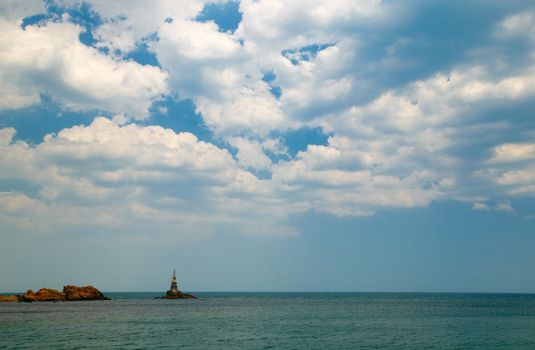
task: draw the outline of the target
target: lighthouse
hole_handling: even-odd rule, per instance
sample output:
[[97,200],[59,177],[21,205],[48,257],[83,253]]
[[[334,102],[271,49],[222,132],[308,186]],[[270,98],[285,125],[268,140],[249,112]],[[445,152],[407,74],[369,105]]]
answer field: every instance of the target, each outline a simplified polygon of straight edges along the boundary
[[177,296],[179,293],[176,276],[176,272],[174,268],[173,273],[173,275],[171,281],[170,289],[166,292],[167,296]]
[[166,295],[161,297],[155,297],[155,299],[195,299],[197,298],[193,295],[186,293],[181,292],[178,288],[175,269],[174,268],[173,273],[171,280],[171,284],[169,290],[167,290]]

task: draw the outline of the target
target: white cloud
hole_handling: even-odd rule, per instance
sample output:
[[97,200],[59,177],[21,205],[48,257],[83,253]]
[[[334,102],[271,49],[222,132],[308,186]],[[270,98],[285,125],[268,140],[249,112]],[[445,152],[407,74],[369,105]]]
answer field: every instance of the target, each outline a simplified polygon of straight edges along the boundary
[[500,202],[495,205],[494,209],[500,211],[510,212],[514,212],[515,211],[514,209],[509,202]]
[[375,168],[374,162],[367,163],[373,156],[366,157],[364,153],[348,150],[340,149],[334,146],[335,141],[331,139],[329,146],[309,146],[305,152],[300,152],[295,161],[282,162],[273,166],[273,181],[284,184],[295,190],[294,197],[311,203],[311,207],[318,211],[330,213],[338,216],[359,215],[368,215],[379,208],[388,207],[407,207],[424,206],[445,195],[453,183],[452,179],[428,170],[413,170],[401,176],[392,174],[379,168]]
[[[111,49],[111,56],[79,43],[80,28],[67,20],[21,29],[17,21],[34,10],[16,7],[1,21],[0,54],[0,108],[19,108],[37,103],[44,92],[67,108],[76,110],[101,109],[116,115],[112,121],[98,117],[91,125],[66,128],[35,146],[13,141],[13,128],[0,130],[0,178],[22,180],[39,189],[2,192],[2,214],[12,225],[32,217],[49,218],[50,227],[62,221],[59,212],[69,212],[69,225],[96,223],[111,227],[142,226],[151,223],[173,230],[195,229],[209,231],[218,226],[232,230],[294,233],[285,223],[293,216],[310,210],[341,216],[371,215],[376,210],[389,207],[410,208],[445,199],[471,200],[474,210],[514,210],[507,200],[491,206],[492,199],[535,194],[534,143],[515,141],[515,116],[494,117],[493,123],[481,119],[483,113],[535,98],[535,66],[532,61],[517,68],[506,62],[479,60],[455,63],[392,89],[374,75],[399,63],[398,51],[411,44],[411,38],[395,38],[384,44],[385,57],[370,59],[365,51],[367,35],[401,23],[410,17],[392,2],[373,1],[241,1],[243,20],[235,34],[220,32],[215,22],[198,23],[193,20],[206,3],[202,1],[119,1],[113,2],[89,1],[105,22],[94,31],[97,47]],[[237,149],[236,160],[225,150],[199,140],[191,133],[178,133],[154,126],[125,125],[135,118],[146,118],[150,104],[161,95],[169,92],[193,101],[205,124],[224,142]],[[283,141],[272,136],[303,126],[320,127],[331,135],[326,145],[311,145],[291,158]],[[496,24],[489,36],[500,42],[533,30],[533,14],[515,14]],[[156,55],[163,68],[122,61],[123,56],[143,41]],[[485,145],[476,156],[461,154],[479,141]],[[270,172],[272,179],[259,179],[246,169]],[[510,141],[492,137],[505,129],[514,134]],[[264,72],[273,72],[276,78],[269,83],[262,80]],[[287,156],[274,164],[266,153]],[[276,86],[283,91],[278,99],[269,90]],[[80,5],[79,1],[65,0],[64,6]],[[154,33],[158,40],[147,39]]]
[[[170,87],[183,98],[191,98],[197,106],[198,112],[202,113],[206,125],[220,135],[236,135],[244,128],[257,129],[269,130],[281,124],[282,116],[274,99],[268,90],[267,85],[260,81],[260,73],[256,68],[247,67],[246,62],[250,59],[236,38],[224,33],[219,32],[217,25],[212,22],[198,23],[194,19],[208,1],[120,1],[109,3],[89,0],[89,5],[103,18],[104,23],[96,28],[94,35],[98,41],[96,46],[109,48],[113,55],[119,50],[118,57],[122,57],[142,41],[146,42],[150,50],[156,53],[159,61],[165,71],[170,73]],[[63,6],[74,6],[81,3],[77,0],[62,0]],[[158,34],[157,42],[149,38],[152,34]]]
[[389,20],[395,21],[394,14],[402,18],[402,11],[394,12],[395,7],[380,1],[368,0],[356,2],[348,2],[341,0],[327,2],[315,0],[311,1],[295,1],[287,2],[279,0],[265,0],[259,1],[247,0],[240,3],[240,10],[243,14],[243,19],[238,31],[247,37],[252,39],[256,42],[298,42],[313,34],[317,37],[330,37],[334,34],[338,34],[349,26],[353,27],[364,26],[374,23],[381,23],[387,25]]
[[496,31],[496,35],[500,37],[521,36],[527,36],[535,39],[535,17],[533,13],[528,12],[524,12],[513,15],[507,17],[502,21],[498,24]]
[[475,210],[488,210],[490,209],[488,205],[484,203],[480,202],[477,202],[473,204],[472,209]]
[[197,60],[209,60],[230,59],[236,57],[240,49],[240,45],[232,39],[229,35],[219,32],[216,24],[212,22],[205,22],[203,23],[177,19],[163,25],[158,32],[161,39],[165,39],[170,41],[177,51],[175,54],[194,61]]
[[531,167],[532,168],[527,168],[520,170],[516,170],[506,171],[501,174],[496,180],[497,183],[503,185],[507,185],[526,184],[535,183],[535,168]]
[[123,56],[135,48],[136,44],[145,38],[158,31],[159,27],[164,24],[166,19],[171,18],[184,19],[193,18],[200,12],[207,1],[187,0],[183,1],[165,0],[118,0],[110,2],[105,2],[98,0],[57,0],[57,3],[65,7],[79,6],[83,3],[86,3],[103,18],[104,23],[95,30],[95,36],[98,40],[98,46],[109,48],[113,54],[116,50],[121,50],[120,57]]
[[475,172],[476,177],[490,182],[505,190],[508,195],[515,196],[535,196],[535,168],[533,165],[533,159],[535,159],[535,145],[530,143],[516,144],[506,143],[493,147],[492,152],[493,156],[486,162],[491,166],[482,168]]
[[475,202],[472,207],[473,210],[482,211],[487,211],[491,210],[496,211],[501,211],[505,212],[514,213],[515,211],[510,202],[506,201],[500,201],[491,206],[485,203],[481,202]]
[[124,125],[131,121],[131,118],[128,117],[123,114],[117,114],[112,117],[112,121],[116,124],[119,125]]
[[224,227],[231,231],[254,234],[268,231],[274,234],[293,234],[294,230],[285,225],[289,213],[308,209],[285,204],[277,195],[278,191],[269,182],[258,179],[247,171],[242,170],[228,152],[211,144],[200,141],[191,133],[178,133],[156,126],[117,125],[107,119],[98,117],[90,126],[77,126],[63,130],[56,135],[48,135],[43,142],[33,147],[24,142],[13,142],[14,129],[0,129],[0,180],[16,180],[38,189],[30,194],[25,193],[25,189],[2,193],[0,211],[6,223],[19,229],[28,223],[40,223],[32,228],[37,231],[66,230],[60,226],[67,223],[69,229],[79,228],[85,225],[98,226],[98,230],[139,231],[151,226],[153,230],[201,233]]
[[231,35],[219,32],[217,26],[212,22],[200,23],[182,20],[176,20],[164,24],[159,31],[159,41],[150,45],[156,52],[163,67],[171,73],[171,83],[173,88],[177,90],[182,97],[193,99],[207,126],[219,135],[226,136],[235,136],[244,130],[264,136],[271,130],[285,126],[286,120],[280,109],[279,103],[269,91],[269,86],[261,80],[261,72],[251,59],[250,55]]
[[38,103],[40,93],[47,94],[68,109],[79,110],[100,109],[117,113],[123,113],[139,118],[145,118],[152,101],[168,91],[166,82],[167,74],[152,66],[143,66],[134,62],[119,62],[79,42],[78,36],[81,30],[79,26],[64,22],[50,22],[42,26],[28,26],[24,29],[20,28],[16,22],[0,21],[0,30],[5,34],[0,37],[0,74],[2,78],[0,89],[7,97],[0,102],[0,108],[19,108]]
[[490,160],[490,162],[513,162],[525,160],[534,159],[535,157],[535,144],[510,144],[504,144],[494,147],[493,151],[494,155]]
[[228,139],[229,143],[234,147],[238,149],[237,158],[238,162],[245,168],[250,168],[258,170],[268,170],[271,166],[271,161],[265,154],[260,143],[256,141],[248,140],[244,138],[240,137],[233,137]]

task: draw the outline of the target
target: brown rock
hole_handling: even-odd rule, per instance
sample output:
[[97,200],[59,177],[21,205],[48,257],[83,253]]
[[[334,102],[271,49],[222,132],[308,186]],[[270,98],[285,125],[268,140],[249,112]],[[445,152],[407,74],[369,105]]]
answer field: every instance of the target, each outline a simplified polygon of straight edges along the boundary
[[92,286],[86,286],[82,287],[71,285],[67,285],[63,287],[63,292],[65,296],[65,300],[70,301],[93,300],[110,300],[110,298],[104,296],[99,290]]
[[70,285],[68,285],[63,287],[63,292],[54,289],[44,288],[41,289],[36,293],[31,290],[29,290],[17,299],[18,301],[23,302],[46,301],[70,301],[93,300],[110,300],[110,298],[104,296],[99,290],[92,286],[87,286],[81,287]]
[[0,294],[0,302],[9,302],[18,301],[20,297],[21,296],[16,295],[2,296]]
[[61,301],[65,300],[65,294],[54,289],[46,288],[40,288],[35,294],[32,290],[28,290],[25,294],[21,296],[19,300],[23,302],[44,301]]

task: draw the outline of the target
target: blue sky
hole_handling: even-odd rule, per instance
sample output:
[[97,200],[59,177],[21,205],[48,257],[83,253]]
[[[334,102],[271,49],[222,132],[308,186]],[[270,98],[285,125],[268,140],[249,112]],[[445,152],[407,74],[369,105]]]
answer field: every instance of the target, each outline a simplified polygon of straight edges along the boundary
[[0,10],[0,265],[13,267],[1,273],[1,292],[88,282],[108,291],[164,290],[173,267],[186,290],[309,291],[460,291],[535,292],[535,257],[530,250],[535,244],[535,6],[529,1],[428,2],[424,1],[183,1],[27,1],[3,1]]

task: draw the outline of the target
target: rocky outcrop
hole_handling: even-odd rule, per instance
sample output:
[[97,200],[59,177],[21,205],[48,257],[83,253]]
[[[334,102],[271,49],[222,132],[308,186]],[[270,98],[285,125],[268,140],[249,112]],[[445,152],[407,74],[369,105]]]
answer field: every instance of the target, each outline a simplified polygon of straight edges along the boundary
[[92,286],[79,287],[79,286],[68,285],[63,287],[63,292],[54,289],[46,288],[39,289],[36,293],[31,290],[29,290],[21,296],[15,296],[17,299],[13,301],[28,302],[58,301],[73,301],[96,300],[110,300],[110,298],[106,297],[99,290]]
[[11,302],[18,301],[20,297],[19,295],[10,295],[6,296],[4,295],[0,295],[0,302]]
[[63,292],[65,296],[65,300],[70,301],[93,300],[110,300],[110,298],[103,295],[99,290],[92,286],[86,286],[82,287],[71,285],[67,285],[63,287]]
[[165,296],[159,297],[154,298],[156,299],[198,299],[194,295],[186,293],[184,293],[180,291],[179,291],[175,293],[170,293],[168,292]]
[[65,300],[65,295],[57,290],[48,288],[42,288],[35,292],[30,289],[20,297],[19,301],[23,302],[46,301],[61,301]]

